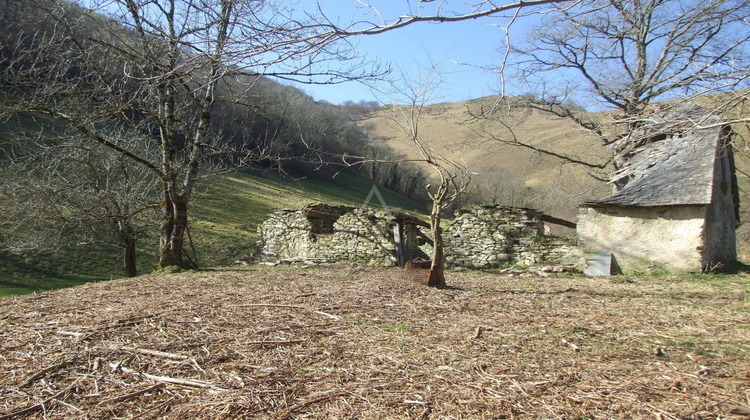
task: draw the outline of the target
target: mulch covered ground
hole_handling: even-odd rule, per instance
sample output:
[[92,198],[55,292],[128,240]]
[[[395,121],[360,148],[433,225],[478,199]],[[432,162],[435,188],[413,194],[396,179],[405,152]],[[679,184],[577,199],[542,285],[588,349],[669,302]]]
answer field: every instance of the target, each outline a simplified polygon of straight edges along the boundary
[[170,275],[110,281],[36,295],[0,299],[0,418],[388,418],[648,418],[655,419],[750,418],[750,280],[747,276],[701,277],[596,278],[511,276],[487,273],[448,272],[449,289],[430,289],[408,279],[418,274],[399,270],[341,266],[325,268],[256,268]]

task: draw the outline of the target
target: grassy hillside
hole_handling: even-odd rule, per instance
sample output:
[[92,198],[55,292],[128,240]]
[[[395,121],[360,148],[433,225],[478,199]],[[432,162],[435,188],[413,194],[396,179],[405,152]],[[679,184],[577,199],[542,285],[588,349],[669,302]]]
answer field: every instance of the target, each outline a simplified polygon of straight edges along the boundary
[[[612,190],[604,183],[588,175],[590,170],[580,166],[565,164],[559,159],[539,154],[527,149],[503,144],[491,137],[508,140],[516,136],[520,141],[559,151],[582,160],[601,162],[608,158],[607,151],[589,134],[581,130],[569,121],[530,110],[518,113],[510,117],[500,112],[490,119],[476,119],[471,117],[493,106],[493,98],[487,97],[464,102],[434,104],[425,108],[420,121],[420,131],[424,140],[435,150],[457,161],[465,161],[471,170],[480,173],[473,181],[472,192],[478,201],[493,201],[506,204],[539,208],[548,213],[563,218],[574,219],[577,213],[576,207],[583,200],[606,195]],[[415,149],[392,118],[401,110],[383,107],[359,123],[369,128],[375,140],[385,142],[398,152],[411,157],[417,157]]]
[[[294,180],[272,172],[257,171],[249,173],[238,172],[205,183],[199,194],[194,207],[193,226],[199,261],[202,266],[219,266],[231,264],[253,252],[257,233],[256,228],[273,210],[281,208],[300,208],[312,202],[320,202],[356,206],[362,205],[373,185],[370,181],[351,173],[342,173],[330,180]],[[415,212],[423,211],[420,204],[382,187],[378,187],[388,208],[398,208]],[[380,207],[379,199],[373,197],[367,206]]]
[[[194,242],[200,267],[224,266],[246,257],[254,252],[257,225],[277,208],[296,208],[317,201],[356,206],[362,205],[373,184],[358,175],[343,173],[331,180],[294,180],[271,172],[238,172],[204,181],[199,187],[192,211],[191,236]],[[55,254],[35,255],[0,252],[0,296],[18,294],[71,286],[87,282],[105,280],[123,276],[120,250],[112,247],[86,245],[59,249]],[[149,273],[157,263],[158,241],[155,229],[153,235],[139,242],[139,273]],[[422,210],[419,204],[382,187],[380,191],[388,207],[416,211]],[[369,206],[379,206],[378,199],[371,199]]]

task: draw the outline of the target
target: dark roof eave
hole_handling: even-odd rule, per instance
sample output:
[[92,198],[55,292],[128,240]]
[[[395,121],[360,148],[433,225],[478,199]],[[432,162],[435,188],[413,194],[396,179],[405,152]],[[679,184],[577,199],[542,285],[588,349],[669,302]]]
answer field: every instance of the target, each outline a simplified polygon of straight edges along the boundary
[[641,205],[631,204],[623,204],[603,203],[594,201],[592,202],[585,202],[579,205],[579,208],[601,208],[605,207],[610,208],[652,208],[675,207],[701,207],[710,205],[710,203],[690,203],[668,204]]

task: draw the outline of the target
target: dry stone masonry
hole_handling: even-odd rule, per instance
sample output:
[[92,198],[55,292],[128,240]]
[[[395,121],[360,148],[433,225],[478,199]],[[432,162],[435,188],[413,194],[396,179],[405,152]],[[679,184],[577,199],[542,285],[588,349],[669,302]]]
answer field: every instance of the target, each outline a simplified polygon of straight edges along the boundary
[[403,227],[406,216],[403,214],[379,210],[315,204],[300,210],[285,209],[276,211],[258,228],[260,257],[267,260],[296,259],[334,261],[348,261],[370,265],[383,266],[394,266],[398,263],[394,239],[393,226],[400,223]]
[[458,210],[455,215],[455,219],[448,229],[446,237],[446,262],[449,267],[477,268],[482,269],[507,266],[560,265],[579,266],[582,262],[582,255],[577,249],[574,242],[560,238],[544,235],[544,224],[540,218],[541,214],[535,210],[498,205],[481,205]]
[[[289,260],[322,261],[349,261],[362,264],[381,266],[393,266],[399,263],[394,233],[398,227],[401,248],[406,260],[424,258],[430,254],[431,240],[425,223],[408,214],[381,210],[314,204],[299,210],[284,209],[276,211],[258,227],[260,258],[267,261]],[[544,235],[544,224],[535,210],[496,205],[471,207],[457,212],[456,218],[445,232],[447,267],[488,269],[506,266],[558,265],[579,266],[583,257],[571,241]]]

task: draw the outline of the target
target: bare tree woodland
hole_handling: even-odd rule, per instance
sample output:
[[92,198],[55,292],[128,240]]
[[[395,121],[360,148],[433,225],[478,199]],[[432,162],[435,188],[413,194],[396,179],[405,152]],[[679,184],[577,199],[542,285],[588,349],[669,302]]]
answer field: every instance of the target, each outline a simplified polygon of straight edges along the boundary
[[[263,76],[309,83],[328,83],[381,76],[384,70],[358,58],[354,44],[346,41],[356,36],[374,35],[421,22],[450,22],[500,14],[520,8],[555,3],[549,0],[513,2],[500,6],[489,0],[451,10],[442,3],[411,10],[390,21],[337,23],[320,13],[320,8],[304,11],[282,1],[208,0],[91,0],[74,3],[45,0],[31,0],[21,3],[4,1],[4,21],[18,26],[3,48],[2,84],[10,100],[4,104],[3,115],[41,114],[94,142],[108,148],[149,170],[158,181],[161,191],[160,251],[157,268],[184,265],[184,245],[191,199],[205,163],[220,161],[238,166],[253,160],[274,159],[273,137],[252,143],[228,145],[211,127],[215,123],[219,102],[241,105],[249,88]],[[159,150],[158,158],[149,157],[107,133],[113,126],[140,136]],[[40,27],[29,26],[29,22],[42,23]],[[341,61],[352,63],[342,70]],[[29,20],[16,19],[24,14]]]
[[[154,224],[159,195],[153,174],[145,168],[104,146],[92,143],[76,135],[60,138],[35,138],[30,134],[18,143],[27,146],[15,151],[3,179],[0,189],[6,202],[4,217],[13,230],[33,230],[35,235],[17,235],[6,239],[6,245],[16,249],[51,250],[70,244],[110,244],[123,249],[123,270],[128,277],[137,276],[136,246],[138,241],[148,235]],[[114,132],[112,138],[118,137]]]
[[[282,0],[84,0],[73,2],[45,0],[11,1],[2,1],[2,20],[10,29],[0,48],[0,85],[3,89],[2,115],[8,122],[20,115],[33,115],[45,119],[49,125],[114,152],[145,171],[159,191],[159,268],[185,265],[185,236],[189,226],[190,205],[197,182],[213,168],[234,168],[254,162],[284,161],[285,152],[282,146],[293,135],[317,157],[311,133],[243,130],[236,124],[228,136],[227,110],[246,108],[248,112],[235,118],[264,118],[257,111],[253,88],[266,78],[328,84],[349,80],[377,80],[390,70],[356,54],[356,37],[370,36],[425,22],[446,23],[492,16],[507,19],[509,32],[514,21],[533,15],[542,16],[539,26],[529,32],[527,41],[511,43],[497,70],[503,75],[512,71],[535,91],[524,104],[571,119],[611,144],[655,101],[684,99],[711,93],[721,94],[716,111],[735,109],[746,104],[750,70],[748,52],[750,6],[746,2],[697,0],[687,2],[592,0],[571,1],[553,0],[519,1],[501,4],[491,0],[452,5],[442,2],[404,3],[403,12],[394,18],[380,15],[376,3],[358,2],[374,19],[342,21],[324,15],[320,6],[304,10]],[[429,165],[439,174],[440,186],[429,194],[440,208],[461,183],[432,150],[420,143],[416,124],[408,135]],[[607,126],[581,112],[581,106],[618,110],[619,129],[608,131]],[[512,137],[493,133],[499,141],[532,148]],[[568,158],[563,152],[536,149],[540,152]],[[413,120],[421,106],[412,101]],[[610,162],[589,163],[593,168],[603,167]],[[736,118],[736,124],[748,124],[747,118]]]

